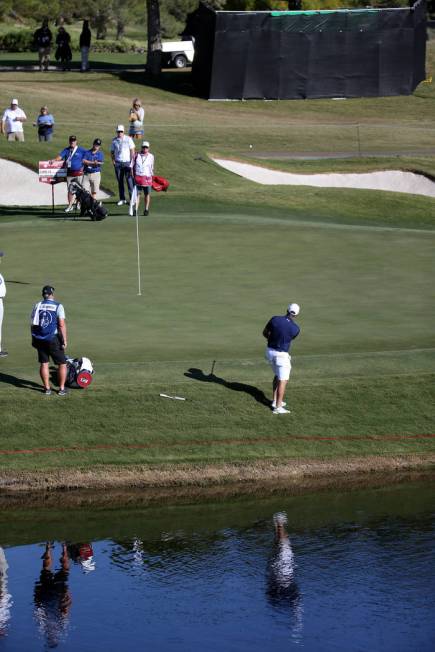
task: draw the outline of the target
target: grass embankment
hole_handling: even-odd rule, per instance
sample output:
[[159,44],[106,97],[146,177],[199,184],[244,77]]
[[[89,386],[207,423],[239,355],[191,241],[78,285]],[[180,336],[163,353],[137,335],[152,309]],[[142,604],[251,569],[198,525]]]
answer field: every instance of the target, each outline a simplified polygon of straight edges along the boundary
[[[356,456],[369,467],[374,456],[422,461],[432,459],[435,450],[434,425],[433,253],[435,200],[392,193],[279,187],[265,189],[218,168],[207,157],[208,152],[243,158],[252,143],[260,151],[341,151],[348,146],[336,138],[347,133],[351,142],[358,122],[367,150],[380,151],[427,149],[428,155],[417,157],[429,174],[435,170],[429,135],[435,133],[433,86],[421,86],[413,97],[364,100],[211,104],[188,95],[140,85],[134,75],[120,79],[106,74],[2,74],[0,96],[5,107],[13,94],[31,117],[47,102],[58,122],[53,144],[37,144],[28,125],[26,144],[0,143],[0,155],[35,167],[38,159],[50,158],[66,144],[69,133],[75,132],[84,145],[102,136],[106,157],[115,124],[125,122],[132,96],[140,95],[146,108],[146,134],[156,155],[157,171],[172,181],[168,195],[153,195],[151,216],[141,220],[142,296],[137,296],[135,222],[111,201],[111,216],[101,224],[65,219],[44,209],[2,209],[0,246],[7,252],[1,270],[9,285],[3,338],[11,356],[1,361],[1,476],[6,482],[24,475],[63,479],[59,469],[69,473],[116,468],[117,477],[126,468],[178,470],[187,482],[190,469],[236,464],[240,470],[262,462],[260,474],[273,474],[277,462],[314,460],[341,461]],[[40,394],[35,353],[29,345],[28,314],[45,282],[52,282],[66,307],[70,334],[70,354],[90,356],[96,367],[95,381],[89,390],[72,392],[65,400]],[[262,328],[270,315],[282,312],[289,299],[300,302],[302,334],[294,346],[289,396],[292,416],[274,417],[265,403],[270,396],[271,373],[263,359]],[[313,171],[327,162],[292,162],[291,168]],[[115,192],[114,174],[107,163],[102,185]],[[418,159],[398,156],[396,168],[412,166]],[[331,161],[335,169],[351,164],[356,171],[363,161]],[[160,392],[185,396],[185,402],[161,398]],[[385,159],[369,161],[383,169]]]

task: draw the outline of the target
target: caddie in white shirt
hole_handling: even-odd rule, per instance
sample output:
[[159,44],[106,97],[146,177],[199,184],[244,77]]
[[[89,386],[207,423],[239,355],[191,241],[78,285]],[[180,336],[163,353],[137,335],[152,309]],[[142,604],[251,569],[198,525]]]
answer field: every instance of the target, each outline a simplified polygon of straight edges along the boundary
[[[4,279],[1,273],[0,276],[0,358],[5,357],[8,355],[7,351],[4,351],[2,347],[2,326],[4,311],[3,303],[3,299],[6,295],[6,287]],[[4,251],[0,251],[0,262],[4,254]]]
[[126,204],[124,180],[126,180],[128,188],[130,200],[133,194],[134,185],[131,166],[135,150],[135,146],[133,141],[129,136],[125,134],[123,125],[117,125],[117,136],[112,140],[111,151],[111,157],[113,162],[119,190],[119,198],[118,205]]
[[24,142],[24,136],[23,123],[27,120],[27,116],[21,108],[19,108],[17,99],[12,99],[10,107],[4,111],[1,126],[1,133],[6,135],[8,141],[17,141]]

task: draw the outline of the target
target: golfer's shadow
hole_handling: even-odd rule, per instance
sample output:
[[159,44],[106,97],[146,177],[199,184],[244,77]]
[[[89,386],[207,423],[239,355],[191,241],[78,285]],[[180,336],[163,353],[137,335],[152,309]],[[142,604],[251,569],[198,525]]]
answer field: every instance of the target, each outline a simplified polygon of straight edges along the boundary
[[210,374],[205,374],[202,370],[195,368],[191,368],[183,374],[189,378],[200,381],[219,384],[231,390],[239,392],[243,392],[249,395],[259,403],[270,408],[270,400],[268,400],[263,391],[252,385],[249,385],[244,383],[227,381],[223,378],[219,377],[212,373]]
[[7,374],[0,372],[0,383],[10,384],[21,389],[28,389],[37,391],[41,392],[42,390],[41,384],[36,383],[30,380],[20,378]]

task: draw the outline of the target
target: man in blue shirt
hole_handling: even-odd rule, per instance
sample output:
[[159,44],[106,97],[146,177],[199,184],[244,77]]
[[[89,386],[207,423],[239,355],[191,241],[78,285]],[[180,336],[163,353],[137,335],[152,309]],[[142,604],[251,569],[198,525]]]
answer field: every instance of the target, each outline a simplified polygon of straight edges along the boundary
[[99,138],[96,138],[91,149],[86,152],[83,159],[84,167],[83,185],[85,189],[91,192],[93,199],[96,199],[99,191],[101,178],[101,167],[104,162],[104,155],[100,148],[101,148],[102,142]]
[[38,350],[38,360],[40,364],[40,376],[44,386],[45,395],[51,395],[49,372],[49,362],[50,356],[58,368],[59,397],[66,395],[65,385],[66,379],[66,363],[65,350],[67,346],[67,334],[64,308],[62,304],[54,300],[54,287],[47,285],[42,288],[42,300],[34,304],[31,317],[32,346]]
[[291,359],[289,352],[291,341],[297,337],[300,331],[299,327],[292,319],[299,314],[300,308],[295,302],[288,305],[286,316],[273,316],[266,325],[263,331],[263,335],[267,340],[266,358],[271,365],[274,371],[272,408],[274,414],[288,414],[290,411],[284,408],[286,404],[283,400],[287,383],[290,377],[291,365]]
[[[66,168],[67,168],[67,181],[68,187],[72,180],[78,181],[81,184],[83,180],[83,160],[87,150],[85,148],[78,146],[77,140],[76,136],[69,136],[69,146],[63,149],[54,160],[63,160]],[[66,213],[73,210],[74,195],[68,191],[68,206],[64,209]]]

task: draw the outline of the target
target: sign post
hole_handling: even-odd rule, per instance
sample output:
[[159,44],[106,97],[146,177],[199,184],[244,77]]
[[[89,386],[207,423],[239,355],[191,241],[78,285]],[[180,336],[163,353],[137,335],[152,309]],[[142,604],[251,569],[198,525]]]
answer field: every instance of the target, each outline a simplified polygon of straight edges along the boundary
[[67,170],[64,166],[64,161],[54,161],[51,160],[47,161],[39,161],[39,182],[49,184],[51,185],[52,195],[52,214],[54,214],[54,185],[60,182],[66,181],[67,174]]

